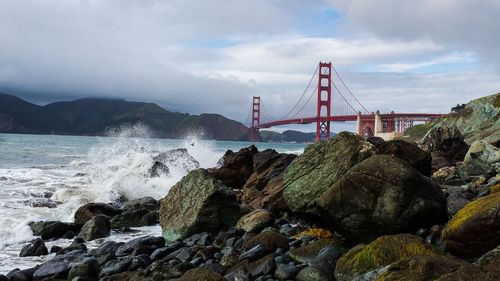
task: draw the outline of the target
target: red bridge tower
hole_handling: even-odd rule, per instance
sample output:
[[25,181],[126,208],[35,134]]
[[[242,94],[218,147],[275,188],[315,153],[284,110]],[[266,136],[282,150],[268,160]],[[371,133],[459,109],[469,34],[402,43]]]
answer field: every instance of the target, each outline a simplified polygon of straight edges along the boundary
[[250,141],[255,142],[259,142],[260,140],[259,130],[260,122],[260,96],[254,96],[253,98],[252,113],[252,123],[251,130]]
[[326,139],[327,141],[330,137],[330,128],[331,106],[331,63],[326,63],[320,62],[319,64],[318,87],[317,92],[318,96],[317,105],[317,119],[316,138],[316,142]]

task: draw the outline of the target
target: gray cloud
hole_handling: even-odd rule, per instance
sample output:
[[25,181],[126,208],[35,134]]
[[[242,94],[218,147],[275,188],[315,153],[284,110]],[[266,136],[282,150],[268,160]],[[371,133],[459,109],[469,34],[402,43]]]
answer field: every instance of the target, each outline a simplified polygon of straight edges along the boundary
[[456,49],[475,51],[483,57],[486,63],[492,63],[500,71],[500,58],[498,54],[498,48],[500,41],[498,34],[500,30],[500,2],[496,0],[480,0],[476,1],[462,0],[422,0],[416,1],[382,0],[375,1],[367,0],[330,0],[333,4],[345,14],[348,19],[381,38],[386,39],[411,41],[425,39],[440,43]]

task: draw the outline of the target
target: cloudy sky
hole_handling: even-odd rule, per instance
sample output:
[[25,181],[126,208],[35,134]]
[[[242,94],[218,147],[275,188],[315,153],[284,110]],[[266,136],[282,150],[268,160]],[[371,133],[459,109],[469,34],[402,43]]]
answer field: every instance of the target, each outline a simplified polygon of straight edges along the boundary
[[155,102],[167,109],[195,114],[206,112],[220,113],[245,123],[253,94],[261,96],[270,118],[282,117],[297,102],[319,60],[333,62],[345,82],[368,110],[427,112],[448,112],[452,105],[500,91],[500,0],[426,0],[412,1],[390,0],[211,0],[190,1],[181,0],[0,0],[0,92],[15,94],[38,104],[84,97],[115,97],[129,100]]

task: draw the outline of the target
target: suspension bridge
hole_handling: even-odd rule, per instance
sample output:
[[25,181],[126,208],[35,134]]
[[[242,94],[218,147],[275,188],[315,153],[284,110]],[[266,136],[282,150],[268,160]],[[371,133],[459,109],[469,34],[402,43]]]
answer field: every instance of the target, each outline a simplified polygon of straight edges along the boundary
[[[352,93],[331,62],[319,62],[309,82],[298,100],[289,111],[289,112],[280,118],[274,118],[268,113],[260,96],[254,96],[248,118],[248,124],[251,120],[250,140],[256,142],[260,141],[259,129],[291,124],[307,124],[316,123],[316,141],[330,139],[331,122],[357,122],[357,133],[365,137],[378,136],[387,140],[401,136],[408,127],[413,126],[414,122],[428,122],[443,115],[442,114],[410,113],[380,113],[379,111],[369,112]],[[316,85],[312,82],[316,80]]]

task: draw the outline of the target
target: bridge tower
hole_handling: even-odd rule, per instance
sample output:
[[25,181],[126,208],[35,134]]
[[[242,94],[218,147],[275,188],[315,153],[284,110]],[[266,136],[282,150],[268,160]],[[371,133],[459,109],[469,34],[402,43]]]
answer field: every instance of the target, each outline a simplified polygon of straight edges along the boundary
[[318,93],[317,108],[317,119],[316,138],[316,142],[330,138],[330,127],[331,105],[331,62],[327,63],[321,62],[319,64],[318,84],[317,95]]
[[252,113],[252,123],[251,130],[250,141],[255,142],[259,142],[260,140],[259,130],[260,120],[260,96],[254,96],[253,98]]

